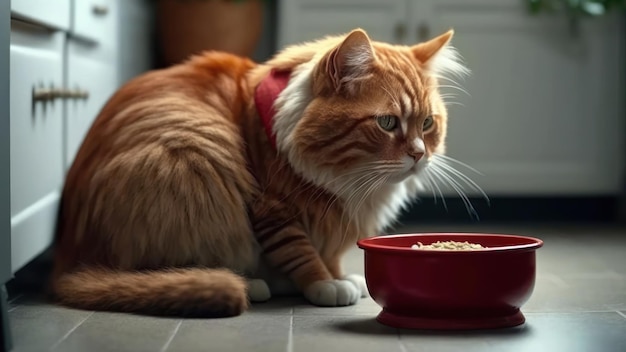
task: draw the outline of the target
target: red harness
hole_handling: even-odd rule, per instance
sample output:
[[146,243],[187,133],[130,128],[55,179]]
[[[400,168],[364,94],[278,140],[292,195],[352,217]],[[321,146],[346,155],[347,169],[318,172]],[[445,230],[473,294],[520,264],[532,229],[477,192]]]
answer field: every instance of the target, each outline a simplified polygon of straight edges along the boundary
[[276,148],[276,137],[273,128],[273,119],[276,112],[274,106],[275,101],[280,93],[284,90],[288,83],[290,76],[290,71],[280,71],[272,69],[268,76],[263,79],[256,88],[254,95],[254,99],[257,112],[261,120],[268,138],[273,147]]

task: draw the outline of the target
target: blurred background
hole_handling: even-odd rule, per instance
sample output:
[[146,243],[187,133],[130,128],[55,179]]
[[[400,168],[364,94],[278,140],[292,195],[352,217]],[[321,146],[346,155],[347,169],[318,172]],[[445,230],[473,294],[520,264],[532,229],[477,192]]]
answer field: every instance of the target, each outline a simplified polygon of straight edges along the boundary
[[[262,62],[283,46],[363,27],[374,40],[408,45],[428,39],[452,27],[457,31],[453,41],[472,72],[468,78],[443,83],[450,116],[448,155],[472,167],[475,171],[458,163],[451,164],[476,182],[490,198],[489,202],[477,188],[455,176],[456,182],[452,187],[441,181],[439,189],[426,192],[403,218],[401,222],[504,222],[508,221],[577,222],[614,222],[626,219],[625,201],[626,121],[624,0],[289,0],[275,1],[245,0],[220,1],[200,0],[159,0],[155,9],[155,65],[162,66],[180,61],[190,53],[207,48],[230,51]],[[464,200],[454,188],[459,188],[468,197]]]
[[403,215],[402,224],[421,223],[618,223],[626,220],[626,122],[624,1],[558,0],[180,0],[15,0],[0,5],[0,106],[0,280],[9,277],[51,245],[55,219],[63,177],[95,116],[112,93],[128,80],[148,70],[169,66],[203,50],[225,50],[263,62],[283,46],[363,27],[374,40],[410,45],[437,35],[452,27],[457,31],[453,41],[472,72],[467,78],[446,83],[442,89],[449,103],[448,155],[477,170],[452,162],[455,167],[482,188],[490,200],[457,173],[453,185],[427,192]]
[[[450,28],[457,30],[453,41],[473,74],[465,78],[443,83],[449,111],[448,155],[459,162],[449,161],[458,171],[447,170],[451,178],[432,191],[425,191],[400,220],[406,229],[433,225],[448,232],[452,225],[467,229],[496,225],[508,232],[520,225],[538,229],[558,223],[574,230],[579,224],[617,227],[620,235],[626,222],[626,63],[624,13],[626,0],[106,0],[4,0],[0,2],[0,276],[0,330],[7,329],[5,284],[12,276],[35,285],[45,283],[37,273],[38,258],[43,272],[49,269],[46,254],[52,242],[63,179],[89,127],[105,102],[122,84],[148,70],[170,66],[204,50],[224,50],[263,62],[284,46],[361,27],[375,40],[410,45],[431,38]],[[0,335],[0,349],[7,346],[6,333]]]

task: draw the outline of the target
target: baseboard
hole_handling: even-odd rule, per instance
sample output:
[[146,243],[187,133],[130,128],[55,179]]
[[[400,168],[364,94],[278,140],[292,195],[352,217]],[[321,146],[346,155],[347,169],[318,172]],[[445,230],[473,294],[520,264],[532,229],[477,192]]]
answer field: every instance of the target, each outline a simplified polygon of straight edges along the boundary
[[400,220],[403,224],[438,222],[455,223],[500,222],[618,222],[621,204],[619,197],[602,196],[582,197],[494,197],[488,202],[483,198],[473,198],[469,199],[475,210],[475,215],[470,215],[461,198],[445,198],[445,207],[442,199],[423,198],[412,205],[402,216]]

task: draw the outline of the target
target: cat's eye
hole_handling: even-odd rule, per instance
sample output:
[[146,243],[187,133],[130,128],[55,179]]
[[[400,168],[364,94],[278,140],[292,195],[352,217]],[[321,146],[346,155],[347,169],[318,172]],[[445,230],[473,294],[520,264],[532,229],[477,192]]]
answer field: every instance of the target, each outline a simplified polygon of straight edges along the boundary
[[434,125],[434,120],[432,116],[429,116],[424,120],[422,129],[424,133],[429,132],[431,132],[430,131]]
[[396,116],[390,115],[385,115],[381,116],[377,116],[377,122],[379,126],[383,129],[387,131],[391,131],[395,129],[396,128],[398,123],[397,118]]

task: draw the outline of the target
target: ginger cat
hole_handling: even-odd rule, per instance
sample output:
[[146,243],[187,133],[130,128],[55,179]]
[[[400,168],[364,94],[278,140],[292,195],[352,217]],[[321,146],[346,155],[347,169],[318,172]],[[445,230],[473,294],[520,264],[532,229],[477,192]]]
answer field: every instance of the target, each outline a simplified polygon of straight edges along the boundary
[[55,249],[55,265],[51,288],[59,303],[78,308],[164,315],[217,317],[242,314],[251,301],[261,301],[294,288],[313,304],[323,306],[353,305],[368,293],[362,276],[345,274],[341,268],[341,255],[360,238],[378,235],[415,196],[431,157],[443,153],[448,116],[437,83],[444,73],[466,73],[450,43],[452,31],[415,46],[400,46],[372,41],[362,29],[356,29],[349,33],[289,47],[262,65],[227,53],[209,52],[170,68],[149,72],[125,84],[106,104],[88,133],[68,173],[61,200]]

